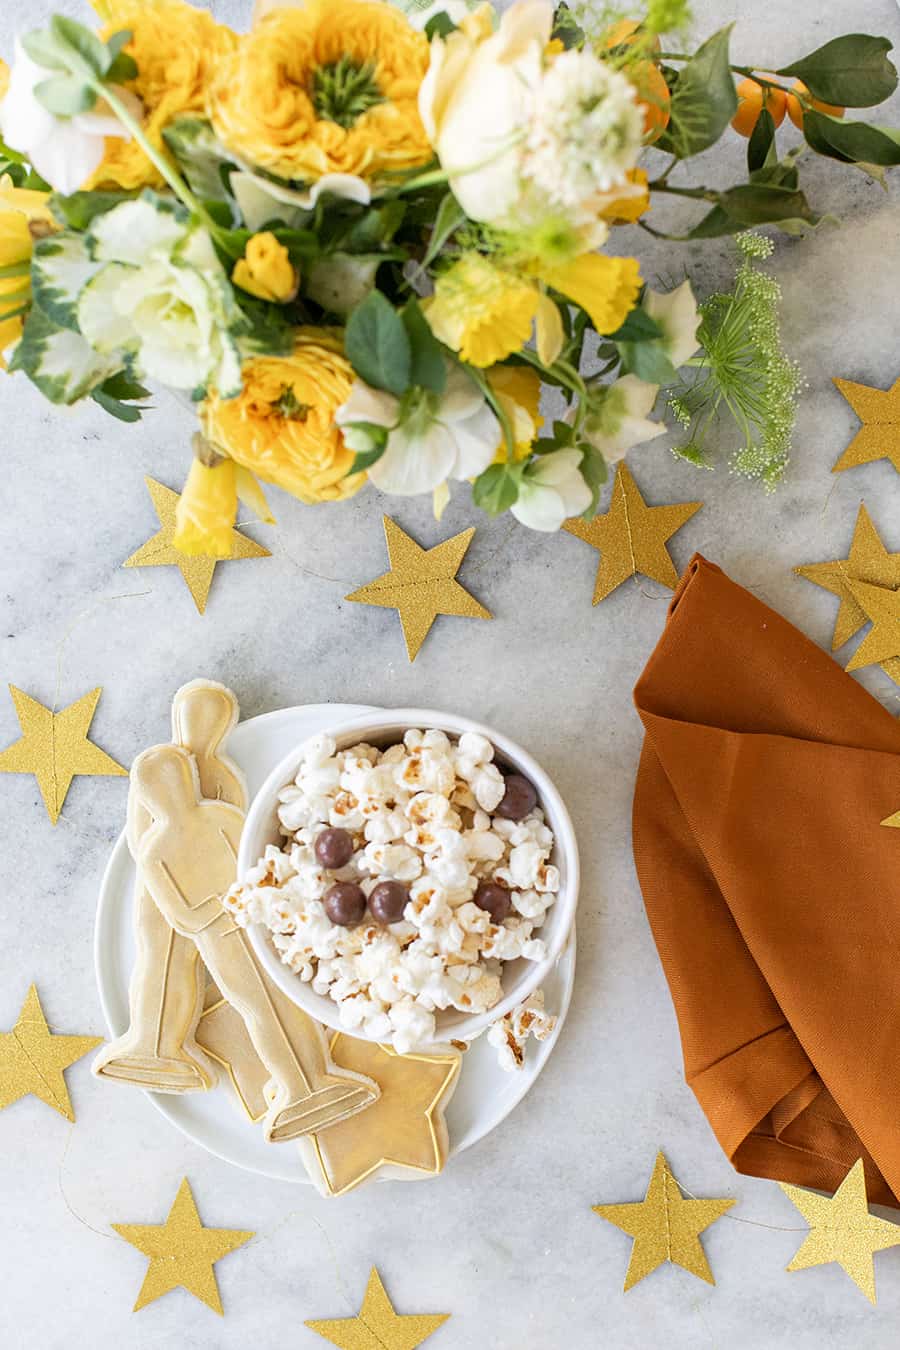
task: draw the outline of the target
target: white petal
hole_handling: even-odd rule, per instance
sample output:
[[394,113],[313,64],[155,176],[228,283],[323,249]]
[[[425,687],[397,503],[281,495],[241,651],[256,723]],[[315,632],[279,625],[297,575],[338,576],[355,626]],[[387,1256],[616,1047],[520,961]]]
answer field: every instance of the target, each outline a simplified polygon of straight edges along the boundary
[[119,348],[137,344],[138,337],[131,319],[127,313],[122,314],[116,304],[122,283],[129,278],[130,269],[114,262],[103,266],[81,290],[77,304],[78,323],[82,333],[95,349],[102,352],[111,352]]
[[521,486],[518,500],[510,508],[512,513],[521,524],[533,529],[546,532],[556,531],[560,528],[567,516],[562,497],[556,490],[530,483],[526,480]]
[[402,426],[390,434],[386,453],[369,469],[369,478],[383,491],[398,495],[412,495],[433,491],[448,475],[456,457],[456,448],[449,430],[435,422],[425,433],[409,437]]
[[457,448],[456,460],[451,473],[453,478],[466,479],[474,477],[481,473],[493,460],[501,433],[499,421],[493,411],[485,401],[470,418],[452,423],[449,428]]
[[690,283],[687,279],[678,287],[668,293],[658,293],[647,289],[642,302],[643,308],[662,326],[668,357],[677,369],[694,354],[699,344],[696,336],[701,320]]
[[624,395],[624,404],[627,414],[636,417],[646,417],[654,407],[660,386],[643,380],[639,377],[631,373],[623,376],[615,382],[612,388],[617,389]]
[[168,256],[174,246],[186,233],[186,226],[171,212],[146,199],[138,199],[118,205],[105,214],[95,217],[88,232],[95,258],[141,266],[153,252]]
[[360,380],[355,380],[347,400],[335,411],[334,420],[338,426],[356,422],[369,422],[379,426],[390,427],[396,423],[399,407],[399,400],[387,392],[374,389]]
[[484,397],[473,380],[458,363],[448,363],[447,382],[440,401],[440,418],[446,423],[451,423],[471,417],[485,402]]
[[276,183],[245,170],[231,174],[230,185],[247,227],[254,231],[273,218],[284,219],[288,225],[296,224],[301,215],[313,209],[320,195],[329,193],[337,197],[367,205],[371,200],[371,189],[365,181],[356,175],[336,173],[324,175],[308,188],[296,189]]
[[103,138],[82,134],[69,123],[57,119],[49,138],[31,148],[29,158],[36,171],[58,192],[67,195],[80,189],[101,163],[104,153],[104,143]]
[[540,485],[558,488],[565,484],[578,470],[582,456],[581,452],[573,447],[554,451],[539,458],[529,476],[530,480]]

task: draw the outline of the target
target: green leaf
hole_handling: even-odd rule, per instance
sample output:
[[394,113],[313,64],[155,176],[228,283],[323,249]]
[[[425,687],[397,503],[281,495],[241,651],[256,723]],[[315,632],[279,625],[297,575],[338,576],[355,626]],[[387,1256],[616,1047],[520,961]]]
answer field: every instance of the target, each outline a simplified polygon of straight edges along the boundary
[[78,332],[77,303],[81,290],[97,271],[99,265],[88,255],[83,236],[62,232],[36,241],[32,257],[32,285],[34,302],[55,325]]
[[659,148],[682,159],[698,154],[716,142],[737,110],[737,98],[729,61],[729,43],[732,24],[728,25],[708,39],[680,71],[672,94],[669,127],[656,143]]
[[136,62],[130,54],[121,51],[115,57],[106,73],[105,82],[109,84],[123,84],[136,78],[138,74],[138,67]]
[[413,386],[421,387],[440,395],[446,387],[447,369],[441,347],[431,330],[417,300],[411,299],[400,313],[409,340],[411,353],[410,382]]
[[95,34],[82,24],[70,18],[57,14],[51,18],[50,31],[62,51],[67,54],[67,68],[74,73],[92,74],[100,79],[104,78],[114,58],[108,49]]
[[710,238],[730,234],[755,225],[767,224],[814,227],[821,219],[811,209],[802,191],[755,182],[740,185],[719,193],[717,205],[685,236],[690,239]]
[[623,370],[651,383],[664,385],[672,382],[676,376],[676,371],[663,346],[658,342],[617,343],[621,358]]
[[410,343],[406,327],[396,310],[380,292],[374,290],[350,313],[345,332],[345,352],[357,374],[372,387],[385,390],[400,398],[410,385],[412,358]]
[[67,196],[57,193],[52,196],[49,205],[54,217],[63,221],[72,229],[80,231],[86,229],[97,215],[104,214],[123,202],[134,199],[137,193],[121,192],[92,191],[78,191]]
[[23,47],[32,60],[46,69],[63,71],[69,69],[67,62],[65,49],[61,46],[50,30],[34,30],[23,35],[21,39]]
[[808,145],[818,154],[844,162],[865,163],[883,166],[900,165],[900,132],[894,129],[874,127],[862,122],[847,122],[813,110],[804,111],[803,130]]
[[569,447],[573,445],[575,440],[575,433],[574,428],[570,423],[560,420],[553,421],[553,437],[555,442],[558,447]]
[[457,26],[445,11],[440,11],[432,16],[425,26],[424,32],[429,41],[435,36],[445,37],[456,30]]
[[887,56],[893,45],[889,39],[863,34],[851,34],[833,39],[807,56],[775,72],[782,77],[793,76],[802,80],[813,96],[829,104],[851,107],[869,107],[882,102],[892,94],[897,86],[897,71]]
[[361,217],[352,223],[351,227],[340,239],[341,250],[352,253],[364,253],[373,251],[390,242],[402,223],[407,209],[403,201],[396,199],[365,210]]
[[125,371],[120,371],[106,380],[101,389],[111,397],[123,401],[143,400],[150,397],[150,390]]
[[774,143],[776,129],[773,117],[767,107],[762,107],[758,119],[748,140],[747,153],[747,166],[750,173],[763,169],[766,165]]
[[589,444],[582,444],[583,456],[579,467],[581,473],[592,493],[592,499],[589,506],[583,514],[584,519],[591,520],[596,513],[601,490],[608,478],[608,468],[605,458],[600,450]]
[[359,422],[351,425],[364,431],[374,442],[370,450],[356,452],[353,463],[347,475],[350,475],[367,470],[379,460],[385,453],[388,442],[388,429],[380,425],[366,422]]
[[170,121],[163,130],[163,139],[187,178],[191,189],[202,198],[221,198],[226,192],[223,170],[234,162],[215,135],[209,122],[199,117],[183,116]]
[[569,5],[563,0],[556,8],[551,38],[560,40],[566,50],[579,49],[584,46],[586,38],[585,30],[579,25]]
[[447,191],[438,207],[426,252],[422,260],[421,267],[426,268],[440,252],[449,238],[466,220],[465,213],[452,193]]
[[662,335],[662,330],[658,322],[638,304],[628,314],[624,322],[616,332],[609,335],[609,342],[638,342],[659,339]]
[[23,371],[51,403],[68,405],[78,401],[123,366],[122,357],[116,352],[107,356],[97,353],[80,334],[58,327],[36,306],[31,311],[25,323],[23,334],[10,359],[9,369]]
[[510,508],[518,500],[519,490],[519,471],[506,464],[492,464],[475,480],[472,491],[473,499],[476,506],[492,516],[497,516]]
[[96,101],[96,94],[78,76],[59,76],[41,82],[34,87],[34,95],[43,107],[57,117],[71,117],[88,110],[93,107]]
[[134,423],[141,420],[144,411],[139,407],[128,404],[110,396],[105,390],[105,386],[100,386],[90,391],[90,397],[108,413],[118,420],[127,423]]

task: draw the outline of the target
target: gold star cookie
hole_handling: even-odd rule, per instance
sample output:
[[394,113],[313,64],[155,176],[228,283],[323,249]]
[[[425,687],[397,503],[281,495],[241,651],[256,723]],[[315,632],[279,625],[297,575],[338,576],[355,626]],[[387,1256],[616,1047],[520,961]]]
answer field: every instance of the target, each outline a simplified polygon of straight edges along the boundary
[[28,1094],[34,1095],[72,1122],[75,1117],[64,1076],[64,1070],[102,1042],[101,1037],[52,1034],[49,1029],[36,989],[33,983],[29,989],[15,1025],[9,1032],[0,1033],[0,1111]]
[[340,1350],[415,1350],[449,1319],[449,1314],[427,1315],[401,1315],[396,1313],[386,1292],[377,1270],[373,1266],[360,1314],[351,1318],[306,1321],[305,1325]]
[[593,1211],[619,1228],[634,1239],[624,1286],[626,1292],[666,1261],[676,1264],[710,1284],[715,1284],[699,1235],[735,1204],[734,1199],[685,1199],[663,1153],[659,1152],[644,1200],[640,1202],[594,1206]]
[[834,466],[832,472],[837,472],[884,458],[889,459],[896,471],[900,472],[900,378],[887,391],[846,380],[835,378],[833,382],[862,422],[862,426]]
[[475,532],[472,527],[428,550],[422,548],[391,519],[385,515],[383,521],[391,570],[346,597],[347,601],[398,609],[410,663],[414,660],[438,615],[454,615],[491,620],[492,616],[455,578]]
[[895,659],[900,657],[900,590],[891,590],[884,587],[863,582],[852,581],[848,584],[854,598],[873,627],[862,640],[846,668],[849,672],[871,664],[880,663],[894,679]]
[[98,687],[59,712],[54,712],[11,684],[9,688],[23,735],[0,754],[0,772],[34,774],[52,825],[57,823],[73,777],[79,775],[127,776],[127,770],[87,738],[88,733],[102,690]]
[[597,605],[630,577],[640,574],[672,589],[678,584],[678,574],[666,546],[667,542],[704,504],[694,502],[648,507],[624,461],[618,464],[608,511],[590,521],[574,518],[564,523],[564,529],[599,550],[601,555],[597,573],[592,604]]
[[848,558],[795,567],[795,573],[834,594],[840,601],[832,639],[832,650],[837,650],[869,621],[866,613],[853,594],[851,583],[857,581],[891,589],[900,587],[900,553],[890,553],[885,547],[864,505],[860,504]]
[[149,1258],[149,1265],[133,1311],[137,1311],[180,1285],[220,1315],[223,1311],[214,1266],[222,1257],[246,1243],[254,1235],[251,1231],[205,1228],[201,1222],[188,1179],[184,1178],[165,1223],[161,1225],[113,1224],[114,1231]]
[[[216,565],[221,559],[206,555],[189,556],[175,548],[173,541],[176,527],[175,514],[180,495],[147,476],[145,481],[160,523],[160,529],[123,563],[123,567],[177,566],[189,590],[199,613],[204,613]],[[232,552],[228,561],[271,556],[269,551],[233,528],[231,532]]]

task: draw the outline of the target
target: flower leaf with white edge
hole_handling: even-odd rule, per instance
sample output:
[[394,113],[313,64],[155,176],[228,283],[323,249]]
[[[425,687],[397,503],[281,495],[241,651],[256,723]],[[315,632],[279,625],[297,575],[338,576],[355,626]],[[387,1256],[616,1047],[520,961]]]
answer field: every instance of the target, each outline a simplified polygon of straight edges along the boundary
[[69,233],[59,233],[39,240],[35,243],[32,260],[32,284],[34,301],[56,325],[79,332],[77,313],[78,297],[83,288],[98,270],[98,264],[88,255],[83,236]]
[[139,345],[139,335],[130,314],[119,312],[118,301],[123,282],[129,280],[135,269],[120,263],[110,262],[100,265],[94,263],[94,271],[80,290],[76,306],[76,325],[97,351],[107,353],[118,350],[136,352]]
[[123,356],[118,352],[103,354],[98,352],[79,334],[69,329],[57,327],[39,308],[33,308],[26,320],[22,336],[11,357],[8,368],[12,371],[21,370],[51,403],[69,405],[78,401],[123,367]]
[[219,199],[228,185],[229,175],[227,170],[235,164],[234,159],[218,140],[209,122],[199,117],[185,116],[176,118],[167,124],[162,134],[166,145],[182,169],[192,190],[202,198]]

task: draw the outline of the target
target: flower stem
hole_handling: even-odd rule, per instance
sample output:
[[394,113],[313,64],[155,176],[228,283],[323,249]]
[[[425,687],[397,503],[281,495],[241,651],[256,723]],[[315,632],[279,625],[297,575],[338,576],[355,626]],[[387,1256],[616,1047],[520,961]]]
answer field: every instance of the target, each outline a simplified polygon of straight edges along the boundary
[[466,364],[465,368],[481,391],[500,422],[506,448],[506,459],[508,464],[514,463],[516,458],[515,451],[515,440],[512,425],[505,410],[486,377],[479,368]]

